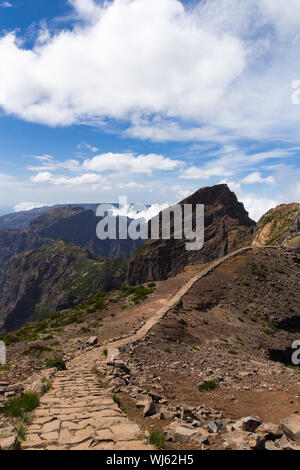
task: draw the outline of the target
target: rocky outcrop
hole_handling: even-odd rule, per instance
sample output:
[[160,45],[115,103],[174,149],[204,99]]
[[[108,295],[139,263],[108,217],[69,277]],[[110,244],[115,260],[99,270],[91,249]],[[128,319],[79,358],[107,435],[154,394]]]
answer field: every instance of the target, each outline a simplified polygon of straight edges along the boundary
[[40,319],[54,312],[64,310],[73,306],[103,290],[110,288],[111,284],[120,286],[125,277],[127,266],[124,260],[108,260],[96,256],[88,250],[61,240],[44,246],[36,250],[23,252],[12,259],[9,265],[6,281],[0,303],[0,307],[3,314],[2,321],[4,330],[11,331],[20,327],[27,321]]
[[255,246],[264,246],[277,245],[295,249],[300,249],[300,204],[296,203],[291,204],[286,204],[280,205],[266,213],[259,221],[256,228],[253,244]]
[[151,280],[163,280],[182,271],[187,265],[204,264],[223,256],[239,248],[250,244],[254,232],[255,222],[250,219],[242,203],[238,202],[234,193],[230,191],[227,185],[219,185],[203,188],[181,202],[180,205],[189,204],[193,205],[193,220],[195,216],[195,204],[205,204],[205,237],[203,249],[195,251],[186,251],[186,239],[184,239],[156,240],[150,239],[134,254],[130,262],[128,274],[128,283],[134,284]]

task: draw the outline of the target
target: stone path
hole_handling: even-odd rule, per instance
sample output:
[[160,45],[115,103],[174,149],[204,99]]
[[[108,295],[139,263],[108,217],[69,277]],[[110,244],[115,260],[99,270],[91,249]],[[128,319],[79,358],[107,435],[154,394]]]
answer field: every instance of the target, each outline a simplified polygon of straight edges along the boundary
[[35,412],[33,423],[28,427],[26,440],[21,447],[27,450],[35,449],[48,450],[134,450],[152,449],[151,445],[146,447],[144,437],[136,424],[132,424],[114,401],[109,391],[102,387],[91,368],[97,355],[99,359],[99,349],[84,354],[68,363],[68,370],[57,373],[53,381],[53,388],[40,399],[40,405]]
[[38,449],[55,450],[59,449],[86,450],[128,450],[149,449],[153,447],[145,445],[145,439],[138,425],[131,423],[112,398],[111,393],[100,384],[96,375],[92,371],[95,361],[104,360],[103,348],[112,349],[143,339],[152,327],[159,322],[168,311],[175,306],[196,282],[227,260],[252,249],[249,247],[238,250],[212,263],[206,268],[195,275],[179,290],[177,294],[138,330],[134,335],[108,344],[82,354],[68,363],[68,369],[57,373],[53,381],[53,387],[40,401],[40,405],[35,412],[33,423],[28,427],[27,440],[22,444],[22,449]]

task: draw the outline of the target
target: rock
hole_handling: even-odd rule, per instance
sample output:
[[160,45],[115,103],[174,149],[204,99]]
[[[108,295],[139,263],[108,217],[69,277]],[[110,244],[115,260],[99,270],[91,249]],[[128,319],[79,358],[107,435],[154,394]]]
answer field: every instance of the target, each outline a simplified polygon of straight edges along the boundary
[[87,340],[87,344],[90,346],[94,346],[97,345],[98,341],[98,337],[96,336],[92,336]]
[[262,423],[256,430],[257,433],[264,435],[267,441],[274,441],[279,438],[283,436],[283,432],[280,427],[280,426],[272,424],[273,423]]
[[255,450],[264,450],[265,448],[265,446],[266,440],[264,436],[259,434],[253,433],[248,437],[249,447]]
[[297,443],[300,444],[300,415],[296,414],[293,414],[282,420],[280,426],[284,433],[291,439]]
[[182,442],[186,443],[190,441],[205,444],[209,444],[208,438],[209,434],[205,429],[201,428],[196,428],[183,425],[179,424],[175,420],[169,427],[166,433],[167,440],[177,442]]
[[47,388],[46,384],[42,381],[41,377],[34,376],[34,377],[29,379],[24,386],[24,392],[30,393],[34,393],[40,396],[47,392]]
[[182,426],[177,426],[175,429],[175,436],[178,437],[183,440],[189,440],[191,437],[196,435],[198,431],[194,429],[187,428]]
[[7,437],[3,439],[0,439],[0,450],[3,451],[8,450],[12,450],[16,448],[17,442],[17,437],[16,435],[12,435],[14,436]]
[[151,402],[150,399],[146,404],[144,408],[144,412],[143,414],[144,418],[148,417],[149,416],[155,415],[157,412],[157,411],[156,407],[151,398]]
[[207,428],[210,433],[215,433],[215,435],[218,431],[218,427],[217,424],[213,421],[211,421],[207,424]]
[[300,446],[293,442],[289,440],[286,436],[287,435],[283,435],[280,439],[275,442],[275,445],[279,447],[282,450],[300,450]]
[[235,430],[241,430],[247,432],[255,432],[258,427],[262,424],[262,422],[261,418],[257,417],[245,417],[236,422],[233,426],[234,431]]
[[149,395],[143,394],[138,394],[136,398],[136,404],[137,408],[144,408],[149,401],[153,402],[152,401],[152,399]]
[[276,446],[273,442],[269,441],[268,440],[265,444],[265,450],[270,451],[277,451],[281,450],[280,448]]

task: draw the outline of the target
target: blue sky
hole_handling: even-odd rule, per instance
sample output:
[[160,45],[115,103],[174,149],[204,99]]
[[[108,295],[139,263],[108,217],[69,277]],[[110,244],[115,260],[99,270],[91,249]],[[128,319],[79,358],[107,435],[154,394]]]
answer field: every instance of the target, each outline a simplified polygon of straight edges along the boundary
[[29,208],[44,204],[117,201],[120,194],[135,202],[163,204],[176,202],[200,187],[226,182],[234,190],[253,218],[257,219],[270,208],[278,204],[300,200],[300,132],[300,81],[299,49],[300,5],[298,0],[213,0],[186,2],[175,0],[113,0],[106,2],[91,0],[11,0],[6,2],[0,2],[0,213]]

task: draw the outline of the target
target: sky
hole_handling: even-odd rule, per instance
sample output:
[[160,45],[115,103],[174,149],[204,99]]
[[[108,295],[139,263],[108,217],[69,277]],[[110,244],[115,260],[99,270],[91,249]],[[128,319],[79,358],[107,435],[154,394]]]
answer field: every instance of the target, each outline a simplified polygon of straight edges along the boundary
[[173,204],[201,187],[227,183],[255,221],[276,204],[300,201],[300,0],[104,0],[14,0],[0,1],[0,214],[60,203],[118,202],[119,196],[126,196],[130,202],[161,205]]

